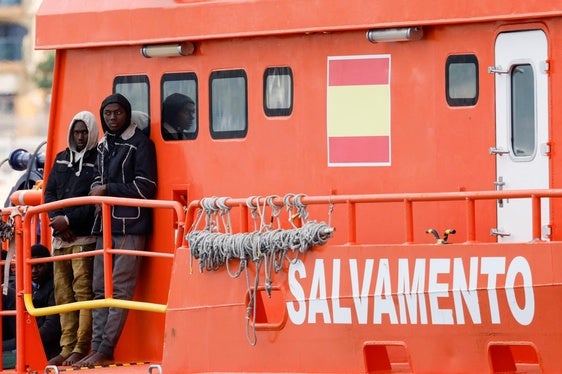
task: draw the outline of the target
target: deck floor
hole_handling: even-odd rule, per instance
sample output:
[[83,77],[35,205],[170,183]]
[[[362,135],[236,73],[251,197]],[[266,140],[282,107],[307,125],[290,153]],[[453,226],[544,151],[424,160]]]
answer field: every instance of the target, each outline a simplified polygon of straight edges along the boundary
[[[90,374],[113,374],[111,373],[120,374],[160,374],[162,373],[157,364],[140,362],[142,363],[118,364],[114,364],[105,366],[85,367],[81,368],[63,367],[58,367],[57,370],[50,369],[37,372],[37,374],[55,374],[60,373],[73,374],[77,373]],[[6,369],[0,372],[4,374],[15,374],[17,373],[15,369]]]

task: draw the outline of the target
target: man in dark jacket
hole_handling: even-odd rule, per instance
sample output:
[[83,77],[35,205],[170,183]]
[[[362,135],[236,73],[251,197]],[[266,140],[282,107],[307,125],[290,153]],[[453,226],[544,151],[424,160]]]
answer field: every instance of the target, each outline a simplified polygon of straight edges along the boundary
[[[98,127],[95,116],[91,112],[82,111],[75,115],[69,125],[68,140],[68,147],[57,155],[48,177],[45,189],[45,203],[53,202],[68,198],[87,196],[94,179],[94,167],[97,157]],[[52,246],[55,255],[67,255],[89,251],[95,249],[96,237],[91,234],[93,223],[95,206],[86,204],[49,211],[50,222],[53,232]],[[93,257],[81,257],[68,260],[54,262],[55,298],[58,305],[81,301],[92,300],[92,295]],[[61,344],[62,352],[48,362],[52,365],[72,365],[89,353],[92,331],[92,313],[88,308],[83,310],[65,313],[60,315],[62,330]]]
[[[41,308],[55,305],[53,274],[53,268],[51,262],[32,264],[32,272],[33,290],[32,301],[35,308]],[[61,327],[58,313],[50,315],[37,317],[36,320],[42,342],[47,359],[54,357],[60,352],[60,347]],[[36,244],[31,247],[31,258],[39,258],[50,257],[50,251],[44,246],[40,244]],[[3,341],[3,351],[12,351],[16,349],[16,337]],[[15,290],[9,287],[8,292],[5,296],[5,302],[15,302]]]
[[[147,199],[155,198],[157,177],[156,172],[156,156],[154,144],[136,125],[132,119],[132,112],[130,102],[122,94],[112,94],[103,101],[100,110],[100,116],[102,120],[102,127],[105,133],[98,146],[98,156],[96,164],[96,177],[89,194],[93,196],[108,196]],[[104,365],[112,363],[115,347],[123,329],[128,310],[112,307],[93,309],[93,325],[92,350],[90,354],[73,366],[77,367],[84,366]],[[112,248],[121,249],[144,250],[147,235],[152,232],[152,210],[145,208],[118,206],[112,206],[111,213]],[[114,299],[131,300],[134,294],[139,270],[141,257],[130,255],[113,255],[113,295]],[[104,263],[103,256],[96,256],[94,260],[94,279],[93,283],[94,299],[104,299]],[[97,249],[103,248],[103,241],[101,225],[101,211],[97,213],[93,233],[98,235]]]

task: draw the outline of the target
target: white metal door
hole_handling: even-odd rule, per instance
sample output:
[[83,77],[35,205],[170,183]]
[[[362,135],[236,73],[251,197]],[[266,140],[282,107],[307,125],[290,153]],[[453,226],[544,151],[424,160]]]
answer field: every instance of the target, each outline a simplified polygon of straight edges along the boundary
[[[496,158],[496,179],[494,183],[497,189],[540,189],[549,187],[549,168],[548,125],[549,121],[548,104],[548,48],[546,36],[540,29],[529,31],[507,32],[498,35],[495,46],[495,66],[489,69],[495,75],[496,113],[496,145],[489,150]],[[506,199],[497,201],[497,227],[491,230],[500,242],[524,242],[532,240],[532,219],[530,199]],[[542,198],[541,211],[542,239],[549,239],[549,201]]]

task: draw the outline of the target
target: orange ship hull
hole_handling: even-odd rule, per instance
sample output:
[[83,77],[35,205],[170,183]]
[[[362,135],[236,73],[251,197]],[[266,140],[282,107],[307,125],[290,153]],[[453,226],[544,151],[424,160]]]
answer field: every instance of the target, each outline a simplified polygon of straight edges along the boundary
[[[494,1],[455,6],[441,2],[263,0],[253,1],[137,0],[129,3],[43,0],[37,16],[36,48],[56,51],[44,177],[57,152],[66,146],[69,119],[80,109],[98,113],[101,100],[113,91],[128,95],[134,108],[151,116],[147,132],[157,150],[158,184],[154,229],[133,304],[109,298],[103,302],[132,309],[114,356],[119,365],[100,369],[106,372],[216,373],[537,372],[554,373],[562,370],[559,348],[562,218],[561,190],[560,115],[555,105],[562,100],[562,82],[556,62],[562,59],[562,2],[553,0],[537,2]],[[40,347],[35,326],[21,323],[40,311],[24,303],[30,292],[27,253],[37,231],[37,218],[53,207],[30,200],[14,202],[22,216],[15,237],[22,300],[19,307],[20,333],[25,335],[15,372],[44,369],[46,359],[31,354]],[[194,98],[196,130],[183,140],[167,140],[161,131],[163,100],[172,92],[184,90]],[[41,241],[50,242],[49,227],[43,227]],[[313,236],[310,223],[324,224]],[[100,304],[76,305],[93,309]]]

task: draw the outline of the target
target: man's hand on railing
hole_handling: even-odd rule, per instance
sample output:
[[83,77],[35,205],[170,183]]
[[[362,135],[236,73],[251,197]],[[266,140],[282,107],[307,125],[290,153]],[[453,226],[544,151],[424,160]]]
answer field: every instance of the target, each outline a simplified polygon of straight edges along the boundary
[[93,187],[92,187],[88,195],[91,196],[105,196],[106,194],[106,186],[104,185],[97,185]]
[[68,243],[74,242],[76,239],[76,238],[72,230],[71,229],[67,229],[67,230],[60,232],[59,235],[61,239]]
[[53,235],[58,236],[69,228],[69,224],[67,220],[63,215],[53,217],[50,221],[49,226],[53,228]]
[[[91,188],[90,193],[89,191],[88,196],[105,196],[106,194],[106,186],[104,185],[95,185],[95,186]],[[96,203],[95,207],[95,211],[97,215],[101,210],[101,205]]]

